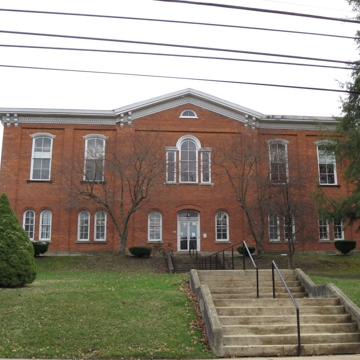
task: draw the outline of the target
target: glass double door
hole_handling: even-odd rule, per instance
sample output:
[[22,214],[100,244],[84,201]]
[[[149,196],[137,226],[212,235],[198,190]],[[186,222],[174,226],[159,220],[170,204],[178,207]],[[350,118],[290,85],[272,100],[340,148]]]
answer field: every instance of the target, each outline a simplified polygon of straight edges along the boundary
[[178,251],[187,251],[191,249],[200,250],[199,221],[199,214],[196,212],[191,210],[179,213],[178,220]]

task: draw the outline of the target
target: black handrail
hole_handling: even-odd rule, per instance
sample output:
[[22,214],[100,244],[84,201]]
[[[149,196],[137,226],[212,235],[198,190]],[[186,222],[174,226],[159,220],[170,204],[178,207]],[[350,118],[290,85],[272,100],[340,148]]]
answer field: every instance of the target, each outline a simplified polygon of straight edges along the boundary
[[193,244],[190,240],[189,251],[189,257],[193,256],[191,255],[195,253],[196,259],[196,264],[197,262],[198,257],[198,253],[197,249],[196,244]]
[[249,256],[255,269],[256,269],[256,282],[257,294],[257,298],[259,298],[259,279],[258,268],[255,263],[251,254],[245,241],[243,241],[243,269],[246,270],[245,261],[245,248]]
[[273,298],[275,298],[275,277],[274,270],[275,268],[286,289],[290,296],[290,297],[294,304],[296,309],[297,315],[297,320],[298,340],[298,357],[302,356],[301,346],[300,327],[300,321],[299,308],[288,287],[277,266],[275,262],[276,261],[272,261],[272,271],[273,291]]
[[212,270],[211,265],[211,257],[215,255],[216,263],[215,267],[216,267],[217,270],[217,254],[221,253],[222,251],[223,265],[223,269],[225,269],[225,251],[231,249],[232,249],[232,269],[234,269],[234,250],[233,250],[235,246],[241,245],[241,242],[238,243],[233,245],[225,249],[221,250],[209,255],[197,259],[197,262],[199,262],[199,266],[200,270],[206,270],[207,268],[207,259],[210,258],[210,270]]

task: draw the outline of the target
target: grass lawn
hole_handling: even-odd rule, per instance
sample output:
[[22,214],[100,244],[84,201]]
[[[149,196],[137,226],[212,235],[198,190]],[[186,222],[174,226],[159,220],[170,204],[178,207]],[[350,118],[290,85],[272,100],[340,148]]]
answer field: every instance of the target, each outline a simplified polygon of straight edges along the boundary
[[208,358],[212,356],[195,337],[200,337],[199,331],[191,329],[188,325],[195,318],[193,306],[179,289],[184,279],[184,275],[178,274],[173,275],[158,273],[158,267],[154,266],[154,259],[126,259],[111,255],[88,257],[41,257],[37,259],[38,276],[35,282],[27,287],[14,289],[0,289],[0,320],[1,324],[0,337],[0,358],[126,358]]

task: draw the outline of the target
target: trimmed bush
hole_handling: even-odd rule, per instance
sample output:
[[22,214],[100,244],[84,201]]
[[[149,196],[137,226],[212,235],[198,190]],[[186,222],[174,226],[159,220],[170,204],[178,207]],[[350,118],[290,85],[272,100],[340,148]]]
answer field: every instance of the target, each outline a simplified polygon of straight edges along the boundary
[[36,256],[40,256],[38,255],[43,254],[48,251],[49,242],[45,241],[35,241],[33,242],[32,242],[34,249],[34,255]]
[[348,253],[352,250],[356,248],[356,241],[350,240],[338,240],[334,242],[334,244],[337,250],[338,250],[344,255]]
[[36,277],[36,266],[34,256],[34,249],[25,231],[22,227],[16,215],[11,207],[10,203],[5,193],[3,193],[0,198],[0,283],[0,287],[10,288],[23,286],[32,283]]
[[144,257],[144,256],[148,257],[151,255],[152,251],[152,247],[140,246],[132,246],[134,247],[129,247],[129,250],[131,254],[137,257]]
[[[250,253],[253,254],[255,251],[256,250],[255,247],[249,246],[248,248]],[[243,246],[241,246],[237,248],[237,250],[239,253],[239,254],[243,255]],[[245,248],[245,256],[249,256],[247,251],[246,250]]]

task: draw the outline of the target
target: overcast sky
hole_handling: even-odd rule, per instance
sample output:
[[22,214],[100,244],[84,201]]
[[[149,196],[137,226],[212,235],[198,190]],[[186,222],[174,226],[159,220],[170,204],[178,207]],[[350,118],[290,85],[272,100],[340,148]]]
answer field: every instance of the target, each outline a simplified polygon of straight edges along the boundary
[[[299,90],[271,87],[188,80],[163,79],[146,77],[6,68],[0,66],[0,107],[34,108],[93,109],[109,110],[171,92],[191,87],[266,114],[327,116],[340,115],[340,93],[308,90]],[[354,40],[308,35],[302,35],[256,30],[129,20],[57,15],[46,15],[0,11],[0,30],[79,36],[185,45],[301,56],[334,60],[353,61],[359,58]],[[220,60],[181,58],[162,56],[138,55],[57,50],[20,49],[0,46],[0,65],[10,65],[112,72],[134,74],[184,77],[336,89],[340,89],[338,82],[349,81],[350,70],[331,69]],[[163,19],[290,30],[350,36],[355,36],[360,24],[356,24],[299,17],[195,5],[167,3],[150,0],[105,0],[101,1],[81,0],[44,1],[36,0],[0,0],[0,9],[16,9]],[[62,47],[183,54],[231,58],[309,63],[339,66],[344,64],[330,63],[223,52],[89,40],[84,40],[0,33],[0,44]],[[343,0],[205,0],[209,2],[350,19],[355,16],[348,4]],[[3,130],[0,125],[0,137]]]

